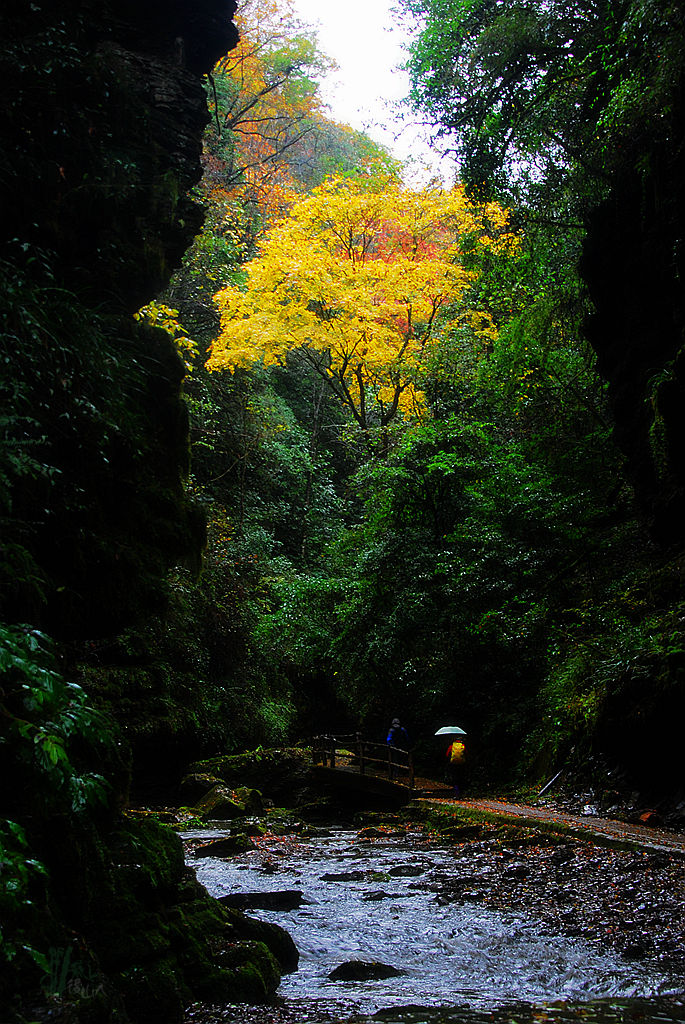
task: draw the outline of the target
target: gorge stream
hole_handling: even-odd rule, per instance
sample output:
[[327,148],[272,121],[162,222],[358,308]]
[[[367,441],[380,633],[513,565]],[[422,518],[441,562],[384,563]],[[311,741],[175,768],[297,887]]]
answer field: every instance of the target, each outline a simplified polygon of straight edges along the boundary
[[[187,1018],[195,1024],[219,1022],[363,1022],[373,1020],[411,1024],[477,1024],[482,1021],[530,1022],[575,1020],[608,1021],[685,1021],[685,1002],[679,994],[683,986],[666,972],[606,951],[582,937],[571,938],[552,933],[524,906],[513,906],[505,913],[449,897],[455,883],[463,885],[465,873],[488,876],[488,862],[471,853],[469,861],[455,854],[455,847],[427,841],[424,835],[367,830],[315,830],[311,836],[261,836],[253,839],[254,849],[227,859],[188,856],[200,880],[215,897],[293,890],[301,891],[301,905],[287,909],[248,909],[249,915],[280,924],[292,935],[300,952],[299,970],[283,977],[276,1005],[265,1007],[194,1007]],[[350,961],[376,962],[396,969],[396,976],[369,980],[335,980],[328,975]],[[229,829],[184,833],[189,844],[225,836]]]

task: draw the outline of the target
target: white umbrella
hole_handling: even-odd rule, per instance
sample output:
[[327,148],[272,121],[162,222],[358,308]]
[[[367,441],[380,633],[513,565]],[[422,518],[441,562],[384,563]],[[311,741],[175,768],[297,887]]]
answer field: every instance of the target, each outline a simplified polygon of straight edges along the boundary
[[436,736],[449,735],[466,735],[466,731],[457,726],[445,726],[438,729],[434,735]]

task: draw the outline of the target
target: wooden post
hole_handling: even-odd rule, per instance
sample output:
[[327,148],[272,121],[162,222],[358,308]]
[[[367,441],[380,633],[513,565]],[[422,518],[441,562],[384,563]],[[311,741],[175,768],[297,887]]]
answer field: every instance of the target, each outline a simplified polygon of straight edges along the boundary
[[358,731],[357,736],[358,753],[359,761],[359,771],[360,775],[365,775],[364,749],[364,744],[361,735]]
[[408,764],[409,772],[409,788],[413,790],[415,781],[414,765],[413,758],[413,754],[410,750],[408,753],[409,766]]
[[331,761],[330,766],[333,770],[335,767],[336,745],[335,738],[331,738],[330,757]]

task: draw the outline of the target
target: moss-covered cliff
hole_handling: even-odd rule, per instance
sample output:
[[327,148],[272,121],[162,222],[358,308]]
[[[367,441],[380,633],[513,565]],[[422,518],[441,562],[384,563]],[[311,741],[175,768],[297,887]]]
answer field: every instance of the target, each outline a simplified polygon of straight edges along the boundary
[[112,632],[156,601],[160,575],[170,563],[196,558],[203,537],[201,522],[185,499],[181,480],[187,469],[187,416],[178,392],[184,370],[166,335],[134,322],[130,315],[163,286],[200,225],[201,214],[187,194],[200,175],[200,145],[207,114],[200,76],[236,39],[230,0],[198,4],[66,3],[61,5],[18,3],[2,11],[4,103],[0,117],[2,202],[0,232],[3,241],[2,380],[0,384],[6,444],[0,464],[5,538],[2,586],[4,614],[16,621],[37,621],[59,635],[82,636]]
[[608,380],[616,427],[615,436],[625,455],[638,498],[650,521],[653,535],[659,544],[682,546],[685,536],[685,300],[684,296],[685,250],[681,236],[685,219],[685,155],[683,128],[685,121],[685,79],[680,48],[680,61],[669,68],[668,101],[646,129],[625,138],[606,199],[590,212],[582,269],[595,309],[588,325],[588,335],[598,355],[600,373]]
[[179,839],[162,825],[125,816],[131,756],[116,724],[68,677],[64,642],[89,643],[140,623],[164,606],[167,569],[174,564],[197,565],[204,540],[204,521],[185,494],[188,453],[186,410],[180,395],[183,366],[166,334],[135,321],[131,314],[163,286],[200,225],[201,215],[187,194],[200,175],[201,140],[207,114],[201,77],[236,41],[233,0],[114,0],[16,1],[1,10],[3,106],[0,116],[0,426],[0,677],[0,771],[4,781],[0,818],[2,949],[0,956],[1,1019],[36,1019],[49,1004],[53,1020],[177,1021],[191,999],[263,998],[274,990],[279,976],[277,935],[217,906],[186,870]]

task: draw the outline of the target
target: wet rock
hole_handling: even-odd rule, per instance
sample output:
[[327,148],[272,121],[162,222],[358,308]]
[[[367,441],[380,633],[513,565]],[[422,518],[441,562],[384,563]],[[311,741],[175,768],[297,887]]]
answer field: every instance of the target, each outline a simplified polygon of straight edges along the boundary
[[328,872],[319,877],[324,881],[361,881],[365,879],[367,873],[365,871],[357,869],[357,870],[342,872]]
[[385,837],[387,833],[381,829],[373,826],[369,826],[362,829],[358,832],[357,837],[360,840],[367,840]]
[[455,880],[455,885],[462,888],[471,887],[480,888],[489,885],[491,878],[490,874],[484,873],[486,874],[470,875],[465,876],[460,879]]
[[233,791],[222,785],[216,785],[195,805],[198,816],[206,820],[230,820],[245,815],[246,811],[244,805],[236,800]]
[[[306,833],[309,835],[319,834],[319,831],[312,829],[304,823],[301,819],[291,812],[285,809],[278,808],[268,811],[265,822],[268,830],[273,833],[283,835],[294,833]],[[327,831],[322,829],[320,834],[325,835],[329,834]],[[266,803],[262,797],[263,802],[266,807]]]
[[247,917],[235,910],[225,909],[225,913],[232,913],[236,915],[242,934],[248,936],[252,941],[263,943],[275,959],[282,973],[291,973],[297,969],[299,962],[299,952],[294,941],[289,933],[283,928],[275,923],[263,921]]
[[193,851],[195,857],[211,857],[224,858],[233,856],[237,853],[244,852],[252,848],[252,844],[248,837],[241,833],[221,838],[198,847]]
[[530,874],[530,867],[524,862],[519,861],[509,864],[503,871],[502,876],[504,879],[515,878],[524,878]]
[[390,965],[374,961],[351,960],[341,964],[328,974],[328,978],[332,980],[353,981],[380,980],[403,975],[407,972]]
[[632,941],[622,948],[622,953],[626,958],[639,960],[644,959],[647,954],[647,949],[644,943],[637,941]]
[[664,823],[670,827],[677,828],[682,828],[685,824],[685,800],[679,803],[666,815]]
[[251,837],[260,837],[266,835],[266,829],[253,820],[252,822],[240,823],[245,835]]
[[399,865],[388,870],[388,875],[395,877],[415,877],[425,873],[425,867],[420,865]]
[[218,897],[219,901],[223,904],[240,910],[251,909],[290,910],[301,906],[304,901],[302,890],[279,890],[268,892],[253,892],[233,893]]
[[372,902],[380,901],[384,899],[400,899],[409,898],[409,893],[397,894],[389,893],[382,890],[376,890],[369,893],[363,897],[363,901]]

